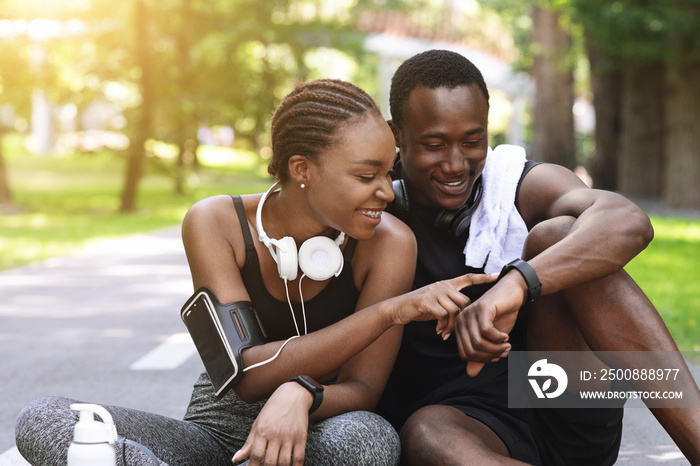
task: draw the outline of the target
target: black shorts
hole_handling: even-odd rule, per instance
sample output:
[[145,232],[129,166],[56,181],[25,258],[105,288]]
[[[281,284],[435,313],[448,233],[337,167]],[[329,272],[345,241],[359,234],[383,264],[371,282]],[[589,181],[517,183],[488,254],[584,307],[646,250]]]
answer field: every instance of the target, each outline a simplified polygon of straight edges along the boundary
[[512,458],[531,464],[548,466],[553,465],[588,465],[595,466],[612,465],[617,458],[621,441],[623,408],[619,407],[592,409],[571,408],[567,409],[541,408],[508,408],[507,379],[507,358],[494,363],[487,364],[476,379],[465,374],[434,391],[420,402],[420,406],[435,405],[450,406],[483,423],[499,436],[507,448]]
[[[471,377],[465,373],[464,361],[460,359],[455,346],[451,354],[449,350],[436,351],[429,337],[434,337],[434,323],[409,323],[413,327],[411,336],[414,343],[404,357],[400,372],[403,377],[391,377],[382,401],[378,407],[378,413],[387,418],[399,431],[409,415],[422,407],[434,405],[450,406],[483,423],[500,437],[512,458],[534,465],[588,465],[597,466],[613,464],[617,457],[621,440],[623,407],[596,409],[524,409],[508,408],[508,358],[486,364],[477,376]],[[526,312],[521,312],[509,336],[514,350],[524,350]]]
[[614,464],[618,456],[622,432],[623,408],[576,409],[503,409],[486,400],[470,396],[445,400],[437,404],[454,407],[468,416],[480,421],[498,435],[508,449],[511,458],[535,465],[574,465],[601,466]]

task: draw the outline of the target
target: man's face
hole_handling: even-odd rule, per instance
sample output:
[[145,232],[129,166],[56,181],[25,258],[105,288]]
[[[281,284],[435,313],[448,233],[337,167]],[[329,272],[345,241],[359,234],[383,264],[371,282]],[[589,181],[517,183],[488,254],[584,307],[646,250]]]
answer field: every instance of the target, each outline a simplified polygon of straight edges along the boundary
[[399,147],[410,198],[419,203],[444,209],[454,209],[463,205],[473,190],[475,180],[479,177],[484,168],[488,147],[488,108],[486,100],[478,86],[471,85],[449,89],[444,87],[435,89],[419,87],[411,92],[405,108],[402,128],[393,127],[397,147]]

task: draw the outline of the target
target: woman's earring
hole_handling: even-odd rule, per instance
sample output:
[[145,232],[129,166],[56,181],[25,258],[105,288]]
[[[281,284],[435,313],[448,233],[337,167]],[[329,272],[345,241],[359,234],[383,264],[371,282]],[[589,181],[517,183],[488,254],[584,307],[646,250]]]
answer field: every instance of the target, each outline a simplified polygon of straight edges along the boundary
[[301,186],[302,190],[303,189],[305,188],[305,184],[302,183]]

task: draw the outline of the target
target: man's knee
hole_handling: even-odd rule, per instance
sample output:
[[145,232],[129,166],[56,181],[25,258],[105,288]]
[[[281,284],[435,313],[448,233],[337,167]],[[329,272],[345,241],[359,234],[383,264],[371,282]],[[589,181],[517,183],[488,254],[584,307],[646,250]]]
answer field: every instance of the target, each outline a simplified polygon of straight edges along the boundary
[[[454,454],[462,455],[469,449],[465,437],[470,433],[461,427],[459,422],[467,419],[464,414],[451,407],[439,405],[430,405],[422,408],[413,413],[408,419],[401,430],[400,435],[403,456],[409,465],[428,465],[449,463],[448,459]],[[460,448],[446,449],[444,445],[453,443]],[[457,431],[461,434],[457,439],[454,435]]]
[[434,453],[436,448],[444,448],[444,442],[441,442],[435,435],[435,429],[433,429],[433,420],[429,412],[430,407],[422,409],[411,415],[401,430],[400,435],[401,444],[406,456],[412,460],[410,464],[417,464],[421,462],[428,465],[430,460],[436,457]]
[[531,229],[526,238],[523,250],[523,259],[529,260],[558,242],[568,235],[576,219],[570,216],[559,216],[539,223]]
[[481,422],[452,407],[439,405],[432,405],[421,408],[411,415],[401,431],[400,436],[405,460],[411,465],[437,465],[461,463],[470,464],[501,464],[504,459],[509,457],[508,450],[494,431]]

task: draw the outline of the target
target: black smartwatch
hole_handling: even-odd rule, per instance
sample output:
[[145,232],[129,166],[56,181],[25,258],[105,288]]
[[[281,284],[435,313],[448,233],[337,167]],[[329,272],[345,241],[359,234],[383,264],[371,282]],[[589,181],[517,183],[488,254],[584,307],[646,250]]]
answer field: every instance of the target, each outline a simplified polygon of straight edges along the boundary
[[499,279],[506,275],[511,269],[516,269],[523,276],[528,288],[527,295],[527,301],[530,302],[540,296],[541,290],[541,283],[535,271],[528,263],[521,259],[515,259],[504,266],[500,272]]
[[304,375],[300,375],[290,380],[296,382],[309,391],[313,395],[314,399],[312,404],[309,410],[309,415],[316,411],[321,404],[323,400],[323,395],[324,387],[312,378]]

